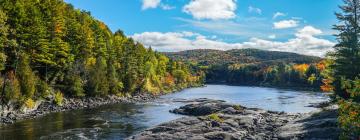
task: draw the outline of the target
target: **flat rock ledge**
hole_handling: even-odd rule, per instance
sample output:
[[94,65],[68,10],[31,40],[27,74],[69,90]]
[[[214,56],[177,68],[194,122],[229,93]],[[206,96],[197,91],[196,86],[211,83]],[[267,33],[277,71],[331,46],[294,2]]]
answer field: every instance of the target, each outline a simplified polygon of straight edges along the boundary
[[185,117],[159,125],[144,131],[139,134],[132,136],[126,139],[133,140],[205,140],[261,140],[266,139],[279,140],[308,139],[315,140],[322,139],[326,140],[331,139],[338,139],[339,131],[336,124],[337,122],[335,109],[328,110],[314,113],[300,114],[289,114],[282,112],[265,111],[265,110],[253,108],[247,108],[242,106],[229,104],[221,100],[199,99],[194,100],[184,101],[181,101],[189,103],[189,104],[170,111],[170,112],[178,114],[189,115]]

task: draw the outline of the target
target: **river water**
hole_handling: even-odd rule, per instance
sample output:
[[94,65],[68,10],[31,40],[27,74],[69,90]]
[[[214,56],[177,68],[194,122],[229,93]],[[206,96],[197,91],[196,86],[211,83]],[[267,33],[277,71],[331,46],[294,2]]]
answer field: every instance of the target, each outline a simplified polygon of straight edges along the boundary
[[11,125],[0,127],[0,139],[10,140],[15,139],[52,139],[118,139],[122,139],[137,133],[147,128],[169,121],[179,118],[184,116],[169,113],[170,110],[185,104],[175,100],[188,99],[205,98],[225,100],[230,103],[239,104],[248,107],[253,107],[276,111],[282,111],[290,113],[304,113],[318,110],[308,106],[312,104],[329,100],[323,93],[303,91],[299,91],[259,87],[234,86],[218,85],[207,85],[206,87],[194,88],[184,90],[180,92],[163,96],[155,101],[149,103],[133,104],[119,104],[102,106],[92,109],[86,109],[54,113],[35,119],[21,121]]

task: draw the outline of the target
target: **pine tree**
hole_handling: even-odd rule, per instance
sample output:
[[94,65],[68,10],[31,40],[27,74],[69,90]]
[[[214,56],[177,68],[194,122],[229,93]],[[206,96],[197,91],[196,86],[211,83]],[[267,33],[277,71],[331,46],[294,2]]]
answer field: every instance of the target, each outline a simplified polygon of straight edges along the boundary
[[74,63],[69,70],[66,75],[65,78],[64,82],[65,84],[63,91],[65,91],[65,93],[73,97],[81,97],[85,96],[84,86],[84,82],[82,78],[81,77],[81,73],[83,70],[83,66],[81,62],[79,61],[78,61]]
[[341,24],[334,26],[334,29],[339,31],[339,34],[337,35],[337,39],[339,43],[335,46],[335,53],[333,53],[331,57],[334,58],[334,63],[331,67],[334,72],[334,77],[335,81],[333,81],[333,85],[335,88],[335,94],[341,97],[346,99],[350,98],[350,94],[341,88],[341,79],[343,78],[352,80],[360,74],[360,51],[359,36],[360,30],[359,26],[360,10],[360,0],[344,0],[344,5],[340,7],[342,11],[341,13],[336,13],[337,17]]
[[[359,36],[360,30],[359,26],[360,4],[360,0],[344,0],[344,5],[339,8],[343,11],[340,13],[335,13],[340,23],[333,28],[338,31],[337,39],[339,43],[334,47],[335,52],[330,55],[330,59],[333,60],[330,66],[331,71],[327,72],[328,76],[326,80],[324,80],[325,85],[321,88],[329,89],[333,90],[337,98],[339,105],[339,116],[338,118],[340,127],[343,131],[342,132],[341,139],[358,139],[360,136],[360,111],[359,113],[360,105],[360,82],[359,78],[360,74],[360,47]],[[328,86],[330,83],[332,86]]]
[[28,55],[24,53],[21,53],[20,55],[20,59],[19,64],[18,64],[16,73],[19,80],[22,94],[24,95],[28,98],[33,98],[35,93],[36,87],[36,79],[35,75],[32,70],[30,66],[30,60]]
[[95,65],[92,69],[90,73],[89,78],[87,89],[88,93],[94,96],[104,96],[108,95],[109,91],[109,82],[107,78],[107,64],[105,59],[101,57],[98,57]]
[[111,58],[108,62],[107,67],[108,65],[107,72],[107,78],[109,82],[109,93],[112,94],[117,94],[121,93],[121,92],[123,89],[123,83],[120,81],[114,65],[114,62]]

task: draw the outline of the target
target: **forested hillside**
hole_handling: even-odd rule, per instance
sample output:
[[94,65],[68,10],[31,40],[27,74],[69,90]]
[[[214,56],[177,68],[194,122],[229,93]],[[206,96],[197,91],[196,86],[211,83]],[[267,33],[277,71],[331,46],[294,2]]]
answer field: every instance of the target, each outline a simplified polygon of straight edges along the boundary
[[281,63],[310,63],[319,62],[322,58],[311,56],[307,56],[294,53],[282,52],[272,51],[268,51],[256,49],[237,49],[226,51],[216,50],[202,49],[197,50],[193,50],[178,52],[166,53],[168,56],[177,60],[194,62],[204,66],[214,65],[229,64],[249,63],[258,64],[271,65]]
[[163,92],[169,92],[191,86],[197,85],[201,83],[201,75],[189,70],[187,65],[181,62],[173,61],[164,55],[147,48],[124,35],[120,30],[114,33],[102,22],[93,18],[89,12],[79,10],[61,0],[0,0],[0,67],[1,73],[0,80],[1,104],[11,103],[17,105],[25,105],[31,108],[36,100],[40,99],[55,98],[56,104],[61,104],[63,95],[73,97],[117,95],[121,96],[126,95],[132,95],[136,93],[150,93],[155,94]]
[[322,83],[322,77],[321,73],[325,68],[325,61],[318,57],[301,55],[300,54],[284,52],[269,51],[254,49],[238,49],[236,50],[223,51],[215,50],[194,50],[175,53],[165,53],[171,58],[188,63],[196,70],[202,70],[206,72],[206,82],[211,83],[224,83],[238,85],[259,85],[270,86],[293,87],[302,87],[318,89]]

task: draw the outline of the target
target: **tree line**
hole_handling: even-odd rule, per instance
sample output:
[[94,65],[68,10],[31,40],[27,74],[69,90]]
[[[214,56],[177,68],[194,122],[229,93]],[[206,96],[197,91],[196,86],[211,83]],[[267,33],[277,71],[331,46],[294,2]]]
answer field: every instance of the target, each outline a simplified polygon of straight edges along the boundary
[[235,85],[261,86],[286,87],[292,87],[305,88],[315,90],[319,90],[322,83],[323,78],[322,73],[324,71],[325,67],[324,61],[319,61],[321,62],[310,64],[299,64],[289,63],[291,64],[284,63],[280,63],[276,65],[264,66],[257,64],[242,64],[220,65],[215,65],[207,67],[203,67],[206,72],[206,82],[211,83],[223,83]]
[[205,81],[208,83],[219,83],[235,85],[260,86],[287,87],[307,88],[313,90],[320,90],[324,76],[322,74],[326,67],[324,59],[317,57],[303,55],[292,53],[260,50],[256,49],[235,49],[227,51],[211,50],[194,50],[171,53],[165,53],[170,57],[176,60],[179,60],[187,63],[196,71],[203,71],[206,76]]
[[170,92],[180,89],[201,84],[203,75],[199,72],[190,70],[188,65],[178,61],[174,61],[162,54],[154,51],[150,48],[146,48],[141,44],[136,42],[132,39],[125,36],[123,32],[119,30],[114,33],[102,22],[93,18],[89,12],[79,10],[61,0],[2,0],[0,3],[0,70],[1,74],[0,79],[1,104],[11,104],[19,106],[26,105],[30,107],[34,105],[34,101],[40,99],[57,98],[55,101],[61,102],[62,96],[76,97],[116,95],[123,96],[130,96],[139,93],[149,93],[154,94]]

